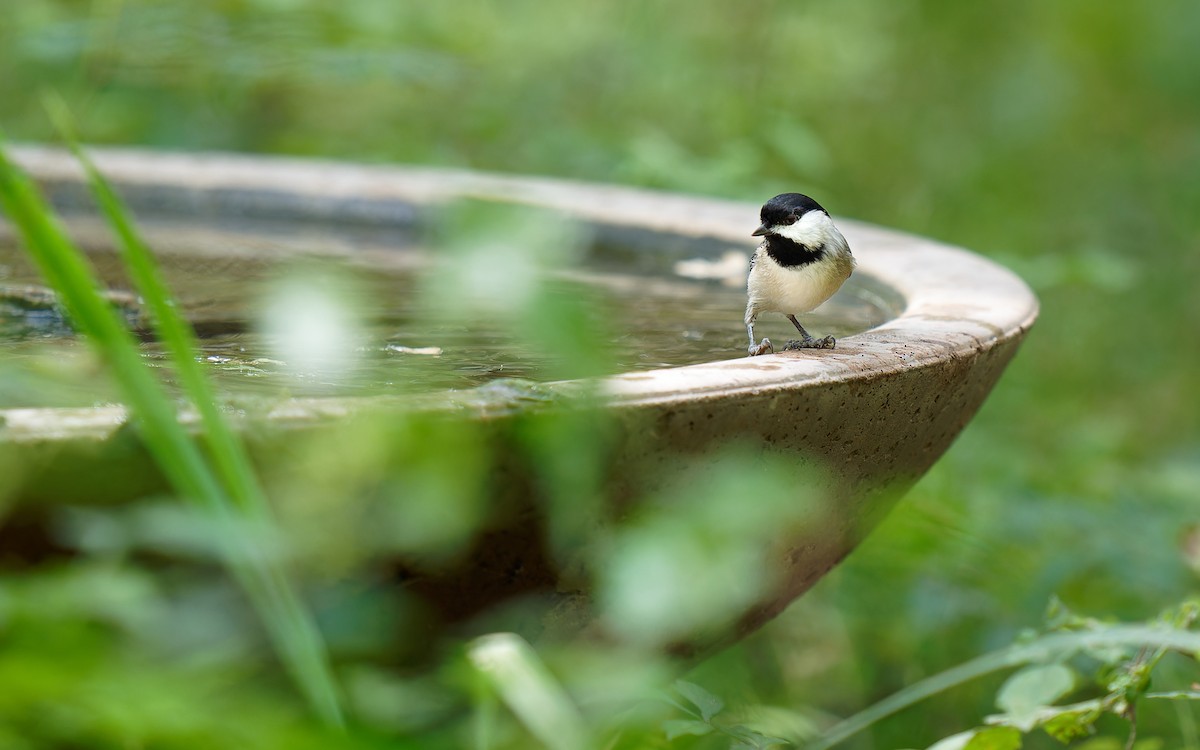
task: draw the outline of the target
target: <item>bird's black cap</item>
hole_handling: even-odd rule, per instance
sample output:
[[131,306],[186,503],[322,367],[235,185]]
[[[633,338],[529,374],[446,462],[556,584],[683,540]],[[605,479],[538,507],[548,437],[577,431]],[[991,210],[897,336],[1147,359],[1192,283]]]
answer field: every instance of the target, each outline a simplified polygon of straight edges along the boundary
[[773,197],[763,205],[760,211],[761,226],[753,232],[751,236],[759,236],[769,234],[772,227],[793,223],[804,215],[814,210],[828,213],[822,206],[809,196],[798,193],[785,193]]

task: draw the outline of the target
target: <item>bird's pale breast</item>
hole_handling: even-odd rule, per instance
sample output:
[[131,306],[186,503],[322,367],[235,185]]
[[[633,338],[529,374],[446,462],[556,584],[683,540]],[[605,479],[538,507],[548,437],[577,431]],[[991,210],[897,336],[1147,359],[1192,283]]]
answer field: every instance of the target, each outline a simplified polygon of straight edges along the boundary
[[838,290],[853,271],[854,264],[851,255],[840,255],[814,263],[788,268],[778,265],[760,248],[756,254],[755,262],[748,279],[748,292],[751,306],[761,312],[769,311],[789,314],[798,314],[810,311],[829,299]]

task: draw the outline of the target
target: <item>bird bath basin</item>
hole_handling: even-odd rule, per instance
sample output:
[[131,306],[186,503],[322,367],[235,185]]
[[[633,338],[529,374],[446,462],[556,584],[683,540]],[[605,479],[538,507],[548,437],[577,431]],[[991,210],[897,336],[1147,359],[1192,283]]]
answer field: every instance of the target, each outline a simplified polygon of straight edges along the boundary
[[[448,201],[467,198],[534,206],[560,212],[587,226],[597,247],[620,248],[587,282],[619,312],[635,299],[648,307],[618,320],[635,331],[618,355],[621,370],[600,381],[600,393],[618,436],[609,467],[615,503],[624,498],[622,467],[637,464],[652,473],[655,466],[735,440],[753,450],[819,465],[828,485],[825,519],[780,547],[778,586],[739,611],[737,633],[747,632],[773,616],[849,553],[901,494],[935,462],[978,409],[1036,318],[1038,304],[1029,289],[1012,273],[974,254],[919,238],[836,217],[860,264],[850,283],[806,325],[839,335],[837,350],[792,352],[746,359],[741,322],[744,290],[696,276],[743,276],[757,214],[756,205],[606,186],[459,171],[380,167],[222,155],[186,155],[113,149],[94,153],[100,169],[121,189],[166,265],[184,279],[180,297],[207,343],[214,367],[231,362],[233,392],[246,372],[271,380],[271,357],[238,354],[244,332],[246,288],[207,277],[214,267],[242,282],[271,273],[271,261],[313,251],[338,254],[349,264],[373,269],[383,281],[382,300],[403,298],[406,262],[416,226]],[[500,424],[525,408],[528,393],[479,385],[495,375],[523,375],[531,357],[485,339],[421,338],[421,332],[396,333],[402,309],[373,311],[390,326],[367,345],[376,374],[370,393],[397,377],[398,353],[468,349],[461,368],[442,368],[442,379],[421,384],[424,394],[358,396],[357,386],[296,388],[291,396],[260,405],[246,438],[262,454],[301,434],[363,414],[412,409],[453,412]],[[163,485],[118,405],[93,405],[77,392],[61,403],[0,404],[0,450],[26,468],[17,501],[115,503],[152,493]],[[451,623],[518,592],[551,591],[558,627],[588,627],[587,592],[540,552],[543,531],[536,513],[521,497],[528,488],[517,465],[502,470],[501,500],[517,507],[474,554],[422,585],[422,593]],[[104,271],[105,249],[87,209],[81,173],[59,150],[26,147],[17,151],[18,162],[40,183]],[[7,305],[37,305],[39,296],[11,262],[7,274]],[[92,478],[82,499],[62,477],[82,473]],[[763,333],[786,339],[786,320],[773,330],[765,317]],[[691,323],[660,321],[685,308]],[[575,388],[571,382],[545,385],[551,395]]]

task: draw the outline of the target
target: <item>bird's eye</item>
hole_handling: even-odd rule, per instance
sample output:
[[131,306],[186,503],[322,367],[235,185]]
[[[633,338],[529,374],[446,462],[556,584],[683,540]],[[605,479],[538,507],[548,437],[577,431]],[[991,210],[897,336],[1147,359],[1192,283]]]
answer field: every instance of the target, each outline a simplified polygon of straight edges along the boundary
[[797,221],[799,217],[793,214],[785,217],[781,224],[788,225],[794,224]]

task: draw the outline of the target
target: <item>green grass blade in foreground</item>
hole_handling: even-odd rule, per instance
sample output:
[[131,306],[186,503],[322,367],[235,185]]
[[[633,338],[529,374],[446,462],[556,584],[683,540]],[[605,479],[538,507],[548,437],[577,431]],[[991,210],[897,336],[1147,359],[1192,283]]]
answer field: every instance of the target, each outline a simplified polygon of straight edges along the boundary
[[476,639],[468,646],[468,655],[471,662],[488,680],[501,698],[535,738],[551,750],[580,750],[586,746],[587,733],[582,717],[566,692],[555,680],[529,644],[514,633],[496,633]]
[[187,442],[187,438],[175,423],[175,409],[162,393],[157,382],[143,364],[132,336],[100,294],[91,273],[53,218],[51,213],[29,182],[11,163],[0,138],[0,205],[19,230],[36,265],[56,291],[75,325],[92,340],[113,369],[142,425],[148,447],[167,476],[180,491],[196,499],[211,498],[217,491],[199,455]]
[[[179,313],[151,252],[136,230],[120,198],[74,139],[69,138],[71,149],[85,169],[93,194],[117,237],[123,259],[138,290],[151,311],[154,330],[169,352],[186,395],[198,411],[204,430],[204,437],[227,492],[243,510],[264,521],[269,518],[268,506],[243,444],[219,409],[214,392],[196,357],[197,345],[193,329]],[[284,651],[306,666],[294,666],[310,680],[333,683],[319,633],[277,566],[270,566],[262,571],[270,576],[270,581],[254,581],[264,589],[256,597],[268,597],[275,603],[270,607],[259,606]],[[69,134],[60,122],[60,131]]]
[[1193,654],[1200,653],[1200,633],[1186,630],[1146,626],[1119,625],[1085,632],[1054,633],[978,657],[913,684],[833,726],[817,740],[804,746],[806,750],[825,750],[841,743],[877,722],[925,699],[987,674],[1027,664],[1047,662],[1081,650],[1122,646],[1170,649]]
[[[98,291],[99,286],[81,255],[54,220],[52,212],[29,182],[9,160],[0,137],[0,204],[24,237],[30,255],[60,297],[75,324],[91,340],[112,368],[133,414],[137,417],[147,448],[176,490],[184,497],[205,507],[223,524],[222,542],[231,569],[259,612],[284,662],[317,712],[328,724],[343,725],[339,700],[325,651],[315,626],[275,562],[259,553],[237,517],[253,521],[244,513],[237,513],[226,492],[176,417],[175,407],[141,358],[135,340]],[[187,330],[168,345],[182,341],[188,352],[192,351]],[[160,282],[156,292],[159,303],[171,304]]]
[[153,254],[134,226],[128,209],[79,144],[65,104],[57,97],[47,97],[45,104],[57,128],[84,169],[92,193],[118,241],[117,245],[130,276],[150,311],[154,332],[170,354],[183,390],[198,411],[204,428],[204,435],[226,489],[236,502],[256,514],[267,514],[266,500],[241,441],[219,410],[213,389],[197,359],[198,344],[192,327],[179,312]]

